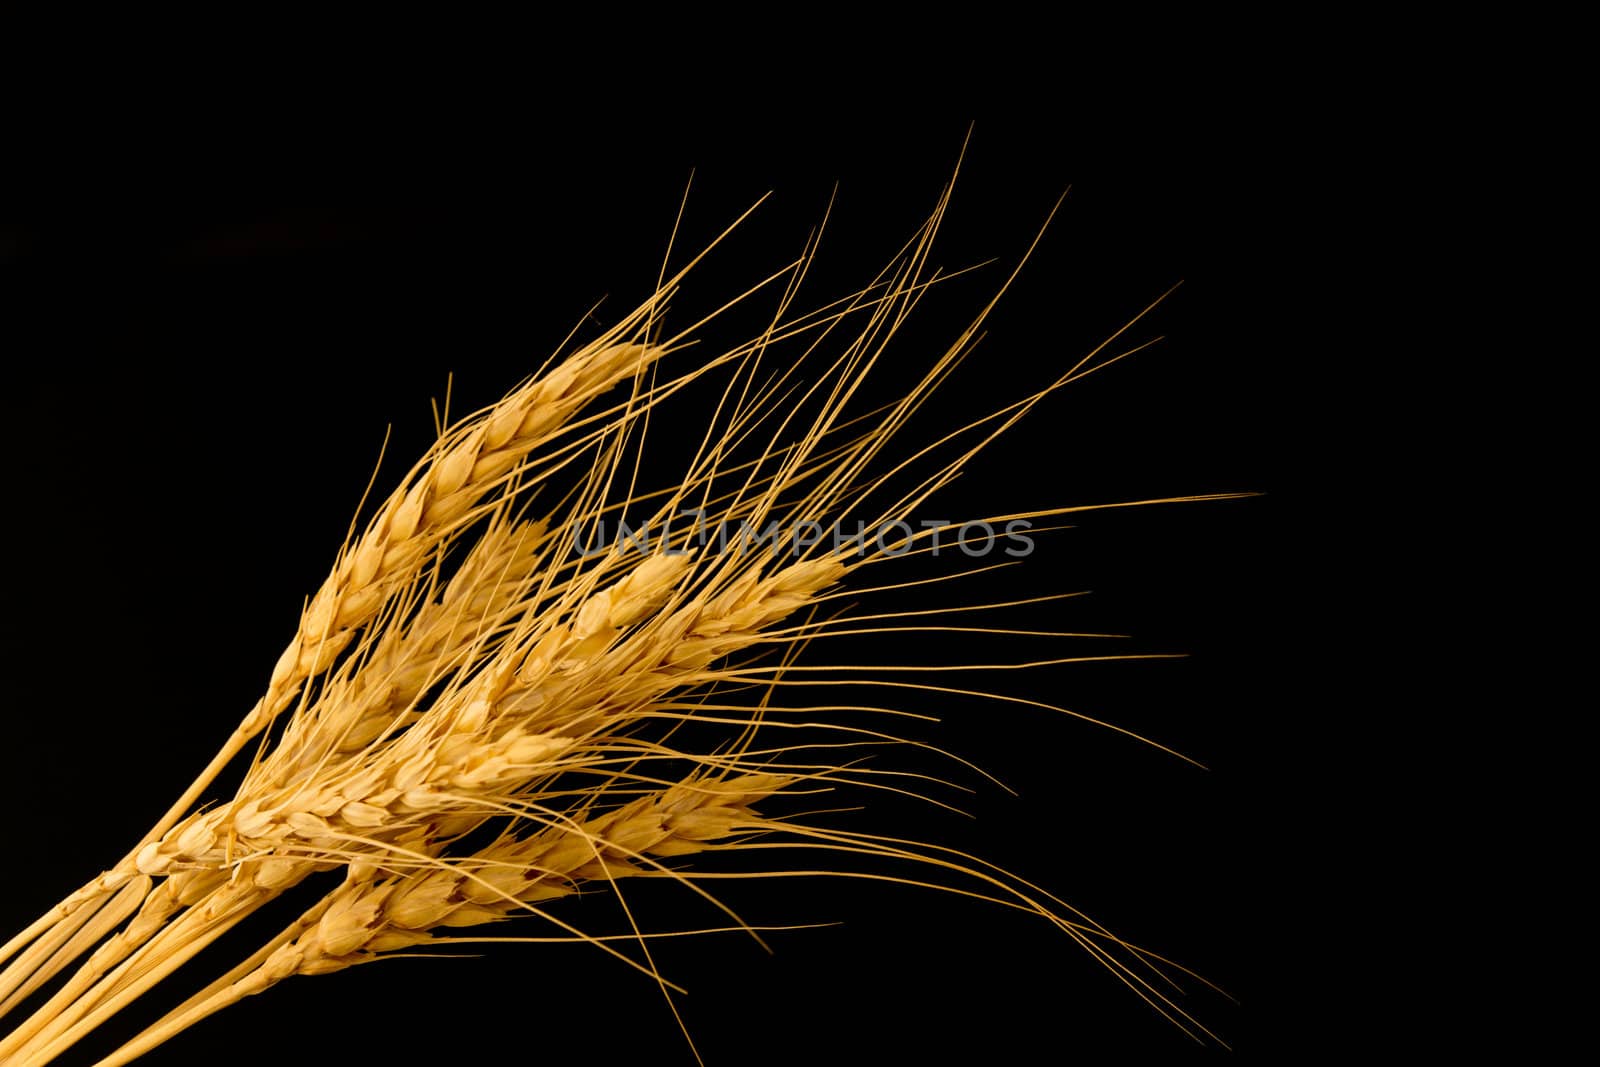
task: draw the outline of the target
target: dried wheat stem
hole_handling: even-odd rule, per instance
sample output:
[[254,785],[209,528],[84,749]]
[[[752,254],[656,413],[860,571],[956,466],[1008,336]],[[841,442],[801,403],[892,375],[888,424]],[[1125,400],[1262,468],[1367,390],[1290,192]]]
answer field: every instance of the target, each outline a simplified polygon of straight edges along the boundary
[[159,1025],[148,1029],[97,1063],[94,1067],[120,1067],[150,1052],[186,1029],[248,996],[265,991],[277,981],[267,969],[259,967],[185,1005],[183,1009],[171,1014]]
[[220,894],[201,909],[192,909],[158,937],[162,951],[149,954],[150,960],[135,968],[145,953],[137,953],[57,1016],[21,1048],[0,1054],[14,1056],[20,1067],[43,1067],[187,962],[192,957],[243,920],[261,903],[259,890],[245,894]]
[[218,1010],[258,990],[250,987],[265,981],[266,974],[259,969],[279,946],[294,939],[316,924],[337,897],[337,893],[330,893],[245,960],[201,990],[96,1066],[129,1062]]
[[126,972],[128,958],[142,949],[153,938],[172,931],[169,921],[185,909],[207,901],[226,886],[226,874],[218,871],[185,871],[163,881],[147,892],[140,892],[150,883],[146,875],[136,880],[130,903],[139,909],[128,926],[100,944],[69,980],[43,1005],[0,1043],[0,1060],[64,1017],[68,1023],[104,996]]
[[[59,926],[54,933],[68,935],[41,940],[35,947],[55,954],[38,966],[38,970],[25,981],[18,983],[0,1006],[1,1017],[41,986],[65,964],[56,964],[56,958],[67,961],[78,958],[137,909],[150,891],[151,879],[141,876],[126,883],[103,909],[89,909],[81,928],[77,924]],[[19,970],[19,977],[26,972]]]

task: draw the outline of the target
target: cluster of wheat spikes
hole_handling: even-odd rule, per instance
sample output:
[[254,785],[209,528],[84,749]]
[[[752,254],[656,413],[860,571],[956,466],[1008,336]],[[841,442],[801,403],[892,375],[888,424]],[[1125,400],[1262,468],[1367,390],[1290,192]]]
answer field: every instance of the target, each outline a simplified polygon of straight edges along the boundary
[[[669,377],[661,361],[688,346],[703,322],[669,335],[662,314],[693,262],[615,326],[545,367],[499,402],[449,427],[339,555],[272,670],[265,690],[215,758],[133,850],[0,947],[0,1015],[56,982],[55,991],[0,1042],[0,1062],[28,1067],[49,1063],[261,907],[318,872],[341,872],[344,880],[267,943],[101,1062],[125,1064],[225,1006],[292,976],[323,974],[452,937],[449,932],[530,914],[635,966],[672,989],[650,959],[645,930],[632,939],[589,937],[562,918],[561,898],[635,877],[669,878],[714,901],[689,856],[717,849],[765,857],[748,876],[813,872],[821,849],[837,873],[933,886],[1033,912],[1082,946],[1166,1016],[1199,1036],[1204,1030],[1170,1002],[1156,958],[1112,935],[1050,895],[970,856],[894,837],[830,828],[815,816],[784,815],[783,797],[843,788],[907,788],[856,763],[841,742],[881,745],[901,738],[838,713],[904,715],[904,708],[807,705],[795,653],[817,637],[911,625],[896,614],[853,615],[831,603],[873,585],[869,573],[920,548],[936,531],[921,528],[893,548],[839,554],[823,542],[799,552],[711,551],[686,527],[645,551],[624,541],[597,555],[574,550],[582,520],[628,513],[659,531],[687,507],[756,530],[864,513],[876,524],[910,516],[984,445],[1052,391],[1127,354],[1110,339],[1040,391],[897,459],[885,452],[899,428],[972,346],[992,301],[895,403],[858,414],[854,395],[909,311],[938,278],[927,257],[948,201],[948,187],[928,220],[883,272],[852,297],[800,315],[792,307],[815,246],[737,299],[768,291],[777,305],[767,327],[746,343]],[[714,372],[723,374],[720,403],[678,485],[646,493],[633,483],[649,417],[678,391]],[[902,685],[911,699],[945,687],[915,665],[877,666],[872,685]],[[954,454],[903,490],[884,491],[912,462],[954,442]],[[233,796],[197,807],[221,770],[237,758],[249,764]],[[802,354],[775,372],[763,360],[778,345]],[[539,487],[567,484],[561,498],[535,509]],[[883,875],[857,861],[903,863],[905,875]],[[1043,520],[1079,507],[989,518]],[[804,358],[816,369],[808,383],[794,373]],[[754,459],[733,458],[755,441]]]

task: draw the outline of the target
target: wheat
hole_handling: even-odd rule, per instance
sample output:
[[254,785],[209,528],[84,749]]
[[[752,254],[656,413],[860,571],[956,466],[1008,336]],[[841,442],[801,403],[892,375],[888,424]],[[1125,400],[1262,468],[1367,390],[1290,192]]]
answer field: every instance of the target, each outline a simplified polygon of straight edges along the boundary
[[[524,456],[550,439],[577,408],[627,375],[635,373],[664,354],[660,348],[609,343],[602,338],[508,396],[471,427],[441,441],[417,465],[376,516],[363,535],[344,550],[329,576],[307,603],[297,631],[276,662],[267,689],[200,777],[190,786],[146,839],[157,837],[190,807],[219,770],[292,703],[302,685],[331,664],[396,591],[416,577],[427,556],[470,518],[473,506],[486,494],[506,483]],[[131,857],[94,880],[41,919],[39,926],[66,918],[85,904],[102,898],[133,876],[136,866]],[[652,311],[647,304],[617,330],[635,326]],[[0,953],[3,960],[28,931]]]
[[[1093,352],[1044,389],[892,464],[883,450],[975,339],[983,314],[895,402],[864,417],[849,414],[859,386],[928,284],[927,252],[945,201],[896,265],[851,299],[799,317],[788,310],[807,256],[794,267],[770,327],[748,343],[659,383],[654,372],[694,331],[662,340],[660,322],[678,275],[615,326],[484,410],[449,428],[342,550],[271,671],[268,687],[208,767],[129,855],[15,937],[0,982],[1,1014],[81,960],[58,990],[0,1043],[0,1059],[31,1067],[53,1060],[265,905],[318,875],[341,870],[344,878],[281,934],[112,1056],[122,1064],[226,1006],[295,975],[318,975],[453,939],[434,933],[529,914],[619,956],[671,989],[636,930],[641,960],[571,926],[549,905],[582,890],[640,876],[666,877],[711,900],[711,879],[810,873],[809,865],[720,872],[684,869],[681,858],[723,851],[760,859],[782,849],[826,853],[837,874],[926,885],[1024,910],[1056,925],[1181,1027],[1205,1034],[1143,970],[1157,958],[1119,940],[1032,886],[960,853],[766,810],[767,805],[841,787],[922,793],[894,776],[830,756],[835,746],[918,743],[832,714],[905,715],[898,707],[776,703],[774,695],[829,682],[789,654],[815,639],[872,632],[859,622],[902,624],[915,613],[837,614],[830,603],[847,578],[924,547],[940,528],[925,528],[853,556],[796,538],[793,553],[719,552],[683,529],[654,547],[617,545],[592,557],[576,551],[579,523],[645,506],[644,525],[662,527],[689,502],[745,529],[797,530],[864,509],[876,524],[909,516],[982,448],[1052,391],[1127,354]],[[653,410],[716,367],[732,367],[717,413],[679,484],[655,494],[637,491],[629,471]],[[802,389],[787,373],[761,378],[761,357],[778,342],[838,345],[820,378]],[[1034,666],[1029,663],[842,667],[857,683],[960,695],[971,690],[872,674]],[[194,802],[253,740],[262,739],[233,795],[197,811]],[[549,514],[528,516],[531,493],[565,473],[581,476]],[[893,479],[961,432],[969,443],[906,486]],[[918,873],[877,873],[864,860],[911,865]],[[1031,520],[1083,509],[1061,508],[992,517]],[[754,459],[735,459],[740,444],[766,435]],[[796,727],[812,731],[803,741],[768,740]],[[709,742],[684,727],[719,730]]]

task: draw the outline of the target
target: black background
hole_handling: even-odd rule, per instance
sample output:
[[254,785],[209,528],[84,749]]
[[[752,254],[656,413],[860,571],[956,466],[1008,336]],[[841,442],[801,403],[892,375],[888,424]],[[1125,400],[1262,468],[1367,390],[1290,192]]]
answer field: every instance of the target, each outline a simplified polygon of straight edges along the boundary
[[[387,426],[394,425],[389,480],[428,443],[430,399],[453,373],[456,412],[494,400],[576,330],[611,321],[651,290],[692,170],[678,263],[768,190],[776,194],[693,275],[681,299],[684,323],[789,260],[839,190],[809,292],[817,304],[864,284],[928,214],[968,135],[967,118],[587,121],[414,125],[352,112],[317,128],[269,122],[161,136],[136,125],[71,146],[12,200],[0,237],[20,333],[9,373],[14,554],[9,676],[27,679],[8,715],[12,776],[1,782],[27,878],[5,878],[4,925],[18,926],[123,852],[199,768],[253,699],[343,535]],[[1273,516],[1294,481],[1275,414],[1294,355],[1263,306],[1266,241],[1286,197],[1263,195],[1263,156],[1222,141],[1160,141],[1113,153],[1076,136],[1071,116],[977,122],[933,262],[950,268],[997,261],[931,295],[881,373],[888,396],[988,299],[1069,185],[1072,192],[968,363],[906,436],[922,441],[1041,386],[1178,281],[1183,287],[1127,336],[1161,344],[1054,397],[975,462],[933,518],[1192,493],[1265,491],[1261,498],[1089,514],[1003,578],[950,589],[948,602],[1093,589],[1094,595],[994,618],[989,624],[1129,633],[1121,648],[1189,656],[964,679],[1063,705],[1146,734],[1207,764],[1203,771],[1118,735],[1035,709],[950,701],[929,736],[1007,781],[1016,798],[962,771],[974,820],[890,804],[873,827],[967,848],[1061,896],[1118,933],[1199,972],[1241,999],[1238,1006],[1186,979],[1184,1007],[1244,1051],[1260,1040],[1267,990],[1254,948],[1291,889],[1278,872],[1283,802],[1264,791],[1294,715],[1276,655],[1293,630],[1270,596],[1293,564]],[[1058,933],[994,907],[909,888],[811,879],[731,887],[727,896],[755,923],[841,922],[840,927],[773,934],[774,957],[731,935],[661,944],[657,962],[692,993],[678,1005],[708,1063],[947,1062],[1038,1054],[1112,1063],[1186,1058],[1197,1049]],[[660,995],[647,980],[583,947],[493,946],[477,961],[400,961],[282,985],[201,1025],[148,1060],[184,1064],[224,1049],[234,1062],[345,1062],[352,1052],[418,1063],[435,1048],[501,1061],[693,1062]],[[1064,652],[1046,640],[949,645],[895,637],[867,647],[878,662],[1034,659]],[[634,887],[628,898],[667,927],[716,923],[667,885]],[[106,1052],[144,1014],[82,1050]]]

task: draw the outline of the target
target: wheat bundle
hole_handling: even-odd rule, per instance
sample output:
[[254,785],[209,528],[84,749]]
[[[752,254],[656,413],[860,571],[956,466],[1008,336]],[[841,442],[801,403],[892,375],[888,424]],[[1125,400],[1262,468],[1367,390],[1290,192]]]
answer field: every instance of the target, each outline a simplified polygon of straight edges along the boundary
[[[920,698],[968,692],[943,672],[1132,657],[1063,656],[1009,663],[831,664],[805,652],[815,642],[891,629],[1005,632],[922,611],[861,611],[845,598],[893,586],[896,561],[925,554],[959,526],[1005,532],[1043,528],[1082,506],[1034,509],[946,524],[920,522],[923,507],[986,445],[1055,391],[1144,347],[1126,338],[1137,317],[1036,391],[945,436],[894,452],[906,423],[974,345],[993,300],[886,404],[862,410],[857,394],[917,303],[943,280],[929,260],[949,190],[923,227],[870,283],[846,299],[796,312],[813,247],[733,301],[776,295],[769,320],[751,339],[707,359],[692,348],[704,321],[679,326],[668,311],[693,262],[612,326],[553,360],[498,402],[451,425],[343,547],[270,671],[265,689],[208,766],[129,853],[16,935],[0,951],[0,1014],[34,1001],[0,1043],[0,1062],[35,1067],[50,1063],[264,907],[312,884],[321,895],[258,949],[101,1062],[125,1064],[235,1002],[285,981],[458,942],[462,932],[520,917],[594,946],[676,990],[650,957],[646,928],[625,937],[590,936],[562,913],[575,894],[617,893],[624,879],[669,880],[717,905],[716,880],[824,873],[932,887],[1031,913],[1077,943],[1164,1016],[1201,1039],[1207,1030],[1173,1001],[1165,960],[1120,939],[1040,888],[956,850],[830,823],[825,796],[924,793],[940,784],[863,762],[862,752],[924,744],[908,734]],[[640,455],[666,425],[678,393],[708,387],[719,397],[671,485],[638,486]],[[901,704],[811,700],[816,686],[848,683],[899,693]],[[243,762],[240,785],[198,808],[225,769]],[[758,933],[728,908],[728,927]],[[1106,506],[1207,499],[1175,496]],[[745,866],[701,866],[731,856]],[[847,516],[856,535],[836,536]]]

